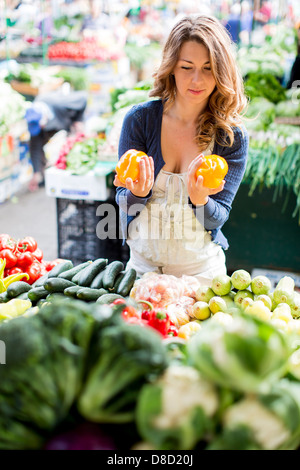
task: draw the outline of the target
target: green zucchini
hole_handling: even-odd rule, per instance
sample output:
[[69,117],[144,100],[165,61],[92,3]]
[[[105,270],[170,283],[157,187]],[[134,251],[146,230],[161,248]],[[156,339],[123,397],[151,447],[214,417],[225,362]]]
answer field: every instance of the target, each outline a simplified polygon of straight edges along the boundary
[[82,286],[83,287],[89,287],[91,284],[96,275],[100,272],[107,266],[108,260],[104,258],[99,258],[94,261],[82,271],[81,272],[78,281],[78,285]]
[[124,297],[115,293],[109,293],[107,294],[101,295],[96,301],[97,304],[109,304],[113,302],[114,300],[119,299],[124,299]]
[[31,289],[28,293],[28,299],[34,302],[36,302],[40,300],[41,299],[45,299],[49,293],[44,287],[45,286],[39,286],[41,287],[36,287]]
[[77,298],[87,301],[95,301],[101,296],[108,293],[107,292],[104,288],[98,289],[94,289],[87,287],[83,287],[78,290],[76,296],[77,294]]
[[110,292],[115,293],[117,293],[117,290],[120,283],[125,275],[125,272],[127,271],[122,270],[117,276],[116,278],[112,289],[110,289]]
[[28,292],[23,292],[25,293],[22,293],[15,297],[13,298],[24,300],[30,300],[28,297]]
[[71,269],[72,267],[73,269],[73,262],[70,260],[65,260],[59,263],[50,270],[48,274],[48,278],[53,278],[57,277],[63,272]]
[[63,293],[66,288],[69,287],[76,285],[71,281],[64,279],[56,277],[52,277],[54,278],[50,278],[45,282],[44,287],[48,292],[52,293],[59,292]]
[[66,279],[71,281],[73,277],[83,269],[88,266],[93,262],[91,261],[86,261],[68,270],[64,271],[57,276],[60,278]]
[[116,293],[124,297],[128,296],[133,286],[136,279],[136,270],[132,268],[131,268],[126,271],[124,276],[121,280],[121,281],[116,290]]
[[32,289],[32,286],[27,283],[23,281],[15,281],[7,287],[7,296],[10,298],[14,298],[23,293],[25,293]]
[[49,302],[53,301],[57,299],[65,299],[67,301],[69,300],[68,297],[65,296],[63,292],[52,292],[54,293],[49,293],[46,298],[46,301]]
[[65,296],[76,298],[77,291],[82,288],[82,287],[78,285],[74,285],[70,287],[65,288],[63,292]]
[[112,261],[107,267],[105,271],[102,283],[103,288],[107,289],[108,290],[113,288],[117,276],[123,269],[124,271],[124,266],[123,262],[119,261],[115,260],[117,261]]
[[91,288],[95,288],[98,289],[102,287],[102,283],[104,274],[107,267],[107,266],[103,269],[95,276],[90,285]]

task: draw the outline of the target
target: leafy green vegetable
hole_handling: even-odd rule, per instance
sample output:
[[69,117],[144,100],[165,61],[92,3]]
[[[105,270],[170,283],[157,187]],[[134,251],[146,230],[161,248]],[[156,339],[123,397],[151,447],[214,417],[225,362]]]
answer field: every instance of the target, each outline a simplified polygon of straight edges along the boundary
[[38,314],[27,317],[18,317],[7,322],[3,322],[0,327],[0,339],[6,344],[6,366],[0,368],[0,414],[1,418],[0,433],[0,448],[21,449],[39,448],[41,441],[61,423],[65,420],[73,404],[81,386],[84,370],[87,350],[92,332],[94,321],[91,309],[84,303],[70,299],[69,302],[57,300],[50,304],[41,308]]
[[89,368],[84,384],[77,403],[80,414],[90,421],[119,423],[133,421],[136,402],[141,386],[152,378],[160,375],[167,366],[167,355],[160,336],[153,330],[138,325],[123,323],[105,327],[98,331],[98,338],[92,341],[88,360]]
[[191,365],[201,372],[205,378],[221,386],[243,392],[255,392],[268,383],[272,383],[282,376],[286,371],[290,350],[286,339],[279,331],[270,324],[245,314],[238,314],[229,325],[221,324],[208,320],[204,327],[189,340],[188,351]]
[[284,87],[282,86],[274,75],[270,73],[263,73],[259,72],[255,73],[249,73],[245,82],[245,90],[247,95],[252,99],[258,97],[263,97],[275,104],[286,99],[286,92]]
[[67,155],[67,169],[71,171],[72,174],[82,175],[93,169],[99,160],[99,149],[105,140],[94,136],[94,138],[88,138],[82,141],[76,142],[70,151]]

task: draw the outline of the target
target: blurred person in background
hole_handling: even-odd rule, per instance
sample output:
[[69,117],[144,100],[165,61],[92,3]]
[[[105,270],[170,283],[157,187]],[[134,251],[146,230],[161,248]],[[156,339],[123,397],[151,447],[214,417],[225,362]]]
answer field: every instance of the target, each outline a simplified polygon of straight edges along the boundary
[[251,39],[251,35],[253,23],[253,13],[250,2],[246,0],[244,0],[241,4],[240,31],[241,29],[240,36],[240,40],[242,44],[246,45],[250,44]]
[[270,1],[264,0],[263,0],[261,6],[258,10],[254,12],[254,18],[259,24],[264,25],[268,24],[270,22],[272,15],[272,5]]
[[224,24],[230,35],[233,41],[234,42],[238,44],[239,42],[239,37],[241,29],[241,6],[239,3],[235,3],[231,6],[230,11],[230,13],[227,19]]
[[300,87],[300,20],[298,20],[295,25],[295,27],[297,34],[297,48],[296,57],[292,66],[289,80],[287,84],[287,88],[289,89],[293,87]]
[[76,91],[66,94],[56,91],[50,93],[38,95],[31,105],[26,111],[25,117],[30,135],[29,149],[31,161],[33,169],[33,175],[29,185],[29,190],[34,191],[44,185],[44,172],[47,162],[44,150],[44,146],[55,134],[61,130],[74,133],[83,132],[84,128],[83,118],[87,103],[87,93],[83,91]]

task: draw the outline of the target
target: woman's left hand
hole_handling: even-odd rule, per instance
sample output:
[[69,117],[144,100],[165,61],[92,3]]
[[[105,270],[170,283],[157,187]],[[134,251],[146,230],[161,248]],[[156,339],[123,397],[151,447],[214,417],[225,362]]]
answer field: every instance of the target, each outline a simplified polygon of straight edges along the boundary
[[208,201],[208,197],[217,193],[223,190],[225,184],[225,180],[223,180],[219,187],[215,189],[206,188],[203,184],[203,177],[199,175],[196,179],[196,172],[199,167],[204,159],[204,155],[200,154],[191,162],[188,168],[188,179],[187,186],[188,192],[191,202],[195,205],[205,205]]

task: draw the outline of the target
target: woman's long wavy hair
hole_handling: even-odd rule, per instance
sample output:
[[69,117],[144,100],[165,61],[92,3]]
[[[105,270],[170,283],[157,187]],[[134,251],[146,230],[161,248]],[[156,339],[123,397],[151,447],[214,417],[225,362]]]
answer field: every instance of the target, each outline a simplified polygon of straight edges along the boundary
[[157,71],[153,74],[154,80],[153,90],[148,94],[153,97],[159,97],[164,101],[164,112],[174,103],[176,92],[176,83],[172,74],[177,63],[182,45],[188,41],[195,41],[205,46],[208,50],[210,58],[212,74],[216,82],[216,86],[209,99],[207,109],[199,117],[196,132],[196,141],[201,151],[205,150],[213,138],[221,145],[232,146],[234,138],[233,127],[242,127],[242,121],[241,114],[247,104],[247,99],[244,93],[243,79],[239,71],[235,60],[232,41],[224,26],[216,18],[209,16],[201,15],[197,16],[187,16],[181,19],[172,29],[164,46],[161,63]]

